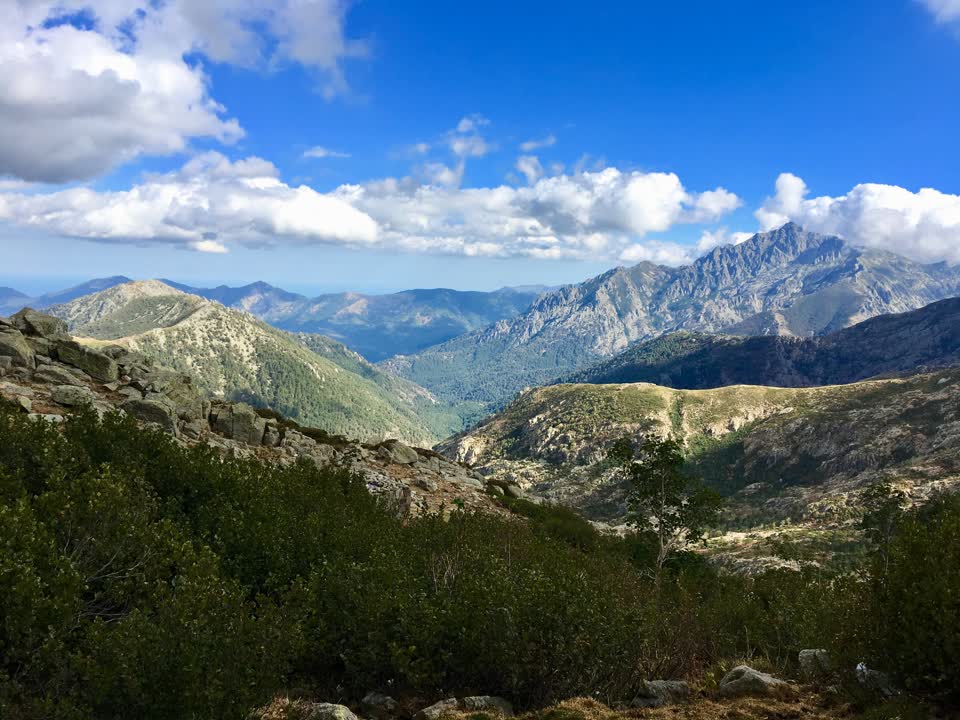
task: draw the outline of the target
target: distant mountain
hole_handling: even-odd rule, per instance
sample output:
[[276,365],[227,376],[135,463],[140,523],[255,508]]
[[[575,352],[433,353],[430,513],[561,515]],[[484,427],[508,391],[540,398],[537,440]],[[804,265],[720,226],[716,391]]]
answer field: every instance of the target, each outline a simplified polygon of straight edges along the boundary
[[262,282],[239,287],[200,288],[164,281],[172,287],[219,302],[229,307],[245,310],[276,327],[296,332],[319,333],[339,340],[373,362],[399,354],[410,354],[503,319],[512,318],[528,308],[545,287],[505,288],[491,292],[460,291],[445,289],[418,289],[383,295],[371,295],[349,292],[323,295],[313,298],[291,293]]
[[523,388],[546,383],[621,352],[631,344],[677,331],[747,335],[784,335],[808,337],[829,333],[881,314],[909,311],[960,293],[960,270],[941,264],[925,266],[895,255],[853,247],[838,238],[810,233],[792,223],[772,232],[758,234],[742,244],[717,248],[688,266],[673,269],[645,262],[630,268],[617,268],[585,282],[540,296],[527,312],[408,357],[398,357],[383,363],[384,367],[427,388],[446,399],[469,400],[497,407]]
[[25,294],[9,287],[0,287],[0,315],[8,315],[13,314],[24,306],[29,297]]
[[437,449],[449,457],[470,463],[490,478],[518,484],[535,495],[578,508],[593,519],[621,521],[626,513],[626,488],[615,480],[605,459],[612,444],[623,437],[636,439],[645,434],[672,435],[684,443],[691,469],[728,497],[727,523],[743,528],[784,521],[834,527],[847,525],[863,505],[857,498],[862,491],[881,481],[894,482],[916,500],[960,486],[960,367],[928,374],[816,388],[736,386],[705,390],[678,390],[645,383],[594,385],[566,384],[532,389],[477,427],[442,443]]
[[[112,276],[114,277],[95,279],[67,289],[48,293],[37,296],[30,296],[8,288],[0,288],[0,315],[11,315],[23,308],[29,306],[35,309],[43,309],[53,305],[66,303],[80,297],[94,293],[125,283],[132,282],[129,278],[122,276]],[[5,295],[5,291],[10,291],[9,295]]]
[[883,375],[905,373],[960,364],[960,297],[937,302],[909,313],[879,316],[845,329],[821,337],[801,338],[778,336],[747,337],[679,332],[634,345],[616,356],[568,377],[565,381],[594,384],[648,382],[679,389],[705,389],[739,384],[802,387],[848,383]]
[[272,327],[246,313],[194,295],[187,294],[156,280],[123,284],[46,310],[66,321],[73,334],[119,344],[152,358],[160,364],[193,375],[204,389],[226,398],[274,408],[288,417],[327,431],[370,442],[393,437],[417,444],[430,444],[461,425],[461,418],[425,390],[408,381],[384,373],[336,341],[318,336],[290,334]]

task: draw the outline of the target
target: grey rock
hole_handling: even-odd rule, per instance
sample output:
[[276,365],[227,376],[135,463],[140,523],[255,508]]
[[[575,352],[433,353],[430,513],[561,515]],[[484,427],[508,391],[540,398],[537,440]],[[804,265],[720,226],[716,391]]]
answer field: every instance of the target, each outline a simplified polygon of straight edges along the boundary
[[103,353],[87,348],[72,340],[62,340],[57,342],[57,356],[61,362],[78,368],[84,371],[92,377],[103,382],[112,382],[118,379],[119,375],[116,361]]
[[8,356],[0,356],[0,369],[4,370],[8,370],[12,368],[12,358]]
[[342,705],[329,703],[308,703],[303,706],[300,713],[296,717],[306,720],[358,720],[355,714],[347,707]]
[[138,420],[159,425],[162,429],[172,434],[177,434],[177,417],[172,403],[158,398],[132,398],[121,405],[120,409]]
[[465,711],[476,712],[491,712],[499,714],[505,717],[510,717],[514,715],[513,705],[510,702],[500,697],[492,696],[471,696],[462,699],[462,706]]
[[120,387],[117,392],[121,395],[129,399],[139,399],[143,398],[143,393],[139,390],[135,388],[130,386]]
[[33,408],[33,404],[31,399],[27,397],[21,395],[16,398],[16,403],[22,411],[27,413],[31,413]]
[[459,709],[459,704],[456,698],[449,698],[438,702],[421,710],[414,716],[414,720],[439,720],[445,716],[455,712]]
[[863,663],[858,663],[855,674],[860,685],[869,691],[886,698],[892,697],[898,694],[897,690],[889,678],[885,673],[869,668]]
[[70,407],[88,404],[92,405],[95,398],[94,394],[86,387],[71,385],[58,385],[53,388],[51,392],[51,399],[58,404]]
[[832,664],[828,652],[824,649],[804,649],[799,652],[798,660],[802,672],[805,677],[812,679],[824,677],[830,673],[832,669]]
[[24,308],[10,318],[11,323],[25,334],[50,339],[69,337],[67,324],[62,320],[53,316],[38,312],[30,308]]
[[20,331],[3,325],[0,329],[0,356],[10,357],[10,366],[19,366],[31,368],[34,366],[34,351]]
[[52,341],[46,338],[29,336],[25,335],[26,341],[37,357],[38,362],[51,362],[51,357],[56,353],[56,344]]
[[388,462],[396,464],[411,464],[416,463],[419,459],[418,453],[413,449],[398,440],[386,440],[378,449],[377,454]]
[[505,495],[511,498],[518,499],[524,498],[524,491],[518,485],[512,484],[507,484],[504,490]]
[[276,447],[280,445],[281,439],[280,428],[276,422],[267,420],[262,442],[266,447]]
[[464,487],[468,487],[476,489],[483,489],[485,484],[481,481],[471,477],[465,476],[454,476],[449,478],[449,481],[456,485]]
[[684,681],[653,680],[655,681],[643,681],[638,688],[637,695],[630,704],[632,707],[643,708],[651,708],[688,702],[690,697],[690,689],[688,684]]
[[775,695],[785,692],[790,688],[789,684],[768,674],[760,672],[746,665],[741,665],[734,668],[723,677],[719,685],[719,696],[727,698],[750,696],[764,696]]
[[379,692],[372,691],[366,694],[361,701],[361,705],[365,713],[373,717],[383,718],[393,716],[399,708],[399,704],[394,698]]
[[417,486],[426,491],[431,492],[436,492],[439,486],[437,482],[430,477],[421,475],[417,478],[416,482]]
[[38,368],[34,375],[34,381],[60,385],[72,385],[80,387],[84,386],[83,382],[78,376],[61,366],[51,364]]
[[193,384],[192,379],[186,375],[175,373],[169,373],[155,379],[147,386],[147,390],[163,395],[174,405],[178,417],[187,421],[206,417],[203,396]]
[[496,496],[503,496],[504,492],[503,488],[499,485],[494,483],[487,484],[487,491]]
[[107,383],[103,385],[104,389],[110,392],[115,392],[119,390],[121,386],[121,382],[118,380],[113,382]]
[[213,411],[213,429],[226,437],[251,445],[260,445],[264,437],[266,425],[265,419],[259,417],[253,408],[243,403],[219,405]]
[[181,428],[182,434],[191,439],[200,439],[209,429],[209,424],[205,419],[199,418],[184,422]]

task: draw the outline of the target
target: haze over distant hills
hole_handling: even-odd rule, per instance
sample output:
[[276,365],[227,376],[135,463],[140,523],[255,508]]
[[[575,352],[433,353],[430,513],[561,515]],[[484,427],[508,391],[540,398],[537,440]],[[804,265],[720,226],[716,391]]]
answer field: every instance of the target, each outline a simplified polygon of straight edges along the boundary
[[49,308],[48,312],[65,320],[73,334],[121,345],[140,352],[165,366],[193,375],[204,389],[225,397],[272,408],[289,417],[324,430],[367,441],[393,437],[417,444],[430,444],[460,426],[460,418],[423,389],[403,379],[382,372],[336,341],[314,335],[288,333],[269,326],[251,315],[181,291],[157,281],[129,282]]
[[836,237],[807,232],[791,222],[777,230],[761,233],[740,244],[719,247],[687,267],[669,268],[645,262],[630,268],[619,267],[590,280],[540,296],[530,309],[514,318],[452,340],[412,356],[390,359],[384,366],[448,399],[469,400],[497,407],[524,387],[541,385],[623,351],[628,345],[676,331],[746,335],[785,335],[808,337],[830,333],[877,315],[909,311],[960,293],[960,269],[941,264],[922,265],[889,253],[857,248]]

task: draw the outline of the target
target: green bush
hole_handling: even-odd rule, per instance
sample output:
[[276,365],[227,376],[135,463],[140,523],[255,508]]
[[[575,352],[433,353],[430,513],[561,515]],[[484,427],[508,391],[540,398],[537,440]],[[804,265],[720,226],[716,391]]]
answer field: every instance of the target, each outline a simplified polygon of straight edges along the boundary
[[957,508],[947,500],[902,523],[889,549],[889,569],[869,611],[892,629],[879,636],[854,621],[878,576],[835,578],[812,571],[769,573],[752,579],[720,574],[698,556],[682,553],[666,566],[658,593],[653,586],[655,551],[649,536],[606,537],[569,510],[510,500],[511,518],[461,511],[402,520],[368,494],[361,480],[304,462],[285,467],[222,457],[204,446],[185,450],[169,437],[114,414],[101,420],[83,411],[57,429],[0,406],[0,716],[14,718],[236,718],[289,687],[307,688],[323,699],[355,699],[375,687],[425,699],[470,694],[503,694],[524,708],[584,694],[608,701],[629,699],[640,679],[698,674],[733,657],[781,669],[804,647],[848,644],[878,668],[900,667],[920,686],[943,689],[956,681],[956,562]]

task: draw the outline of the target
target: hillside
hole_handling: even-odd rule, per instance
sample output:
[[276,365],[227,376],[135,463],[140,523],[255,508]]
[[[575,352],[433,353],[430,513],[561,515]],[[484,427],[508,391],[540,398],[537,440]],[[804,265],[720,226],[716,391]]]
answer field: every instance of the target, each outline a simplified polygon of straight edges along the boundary
[[312,298],[285,291],[262,282],[239,287],[199,288],[163,281],[180,290],[214,300],[230,307],[244,310],[279,328],[296,332],[319,333],[339,340],[373,362],[399,354],[410,354],[504,319],[511,318],[526,310],[545,287],[504,288],[491,292],[476,292],[445,289],[417,289],[382,295],[363,294],[352,292],[327,294]]
[[48,309],[51,314],[66,320],[72,333],[103,342],[108,341],[142,353],[160,364],[193,375],[201,387],[218,396],[273,408],[298,421],[332,432],[368,441],[394,437],[417,444],[429,444],[447,433],[461,421],[424,390],[407,381],[385,376],[346,348],[330,340],[297,337],[274,328],[244,313],[171,288],[158,281],[131,282]]
[[960,298],[941,301],[908,313],[879,316],[845,329],[821,337],[803,338],[780,336],[747,337],[679,332],[634,345],[610,359],[570,376],[565,381],[596,384],[646,382],[682,389],[701,389],[743,384],[800,387],[849,383],[878,376],[960,365]]
[[391,359],[384,366],[447,399],[468,400],[499,406],[525,387],[541,385],[625,350],[629,345],[676,331],[754,335],[788,335],[806,337],[830,333],[877,315],[909,311],[960,293],[960,270],[942,265],[923,266],[896,255],[856,248],[835,237],[806,232],[793,223],[776,230],[759,234],[739,245],[719,247],[687,267],[669,268],[645,263],[629,268],[617,268],[590,280],[541,296],[526,313],[413,355]]
[[727,522],[741,528],[776,521],[792,521],[824,527],[843,523],[858,513],[857,493],[884,479],[898,483],[916,499],[960,482],[960,368],[929,374],[836,386],[796,389],[736,385],[712,390],[677,390],[650,384],[560,385],[532,390],[475,429],[447,441],[437,448],[447,456],[474,464],[486,475],[516,482],[539,496],[568,504],[597,519],[616,520],[624,515],[624,489],[612,482],[603,458],[614,441],[647,433],[672,434],[684,442],[693,469],[731,499]]

